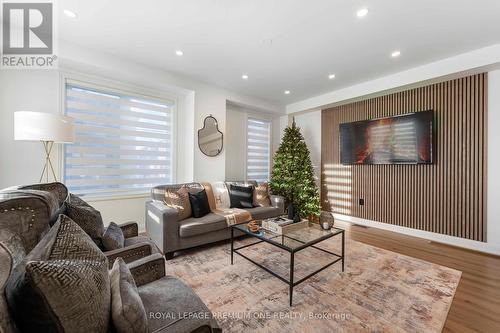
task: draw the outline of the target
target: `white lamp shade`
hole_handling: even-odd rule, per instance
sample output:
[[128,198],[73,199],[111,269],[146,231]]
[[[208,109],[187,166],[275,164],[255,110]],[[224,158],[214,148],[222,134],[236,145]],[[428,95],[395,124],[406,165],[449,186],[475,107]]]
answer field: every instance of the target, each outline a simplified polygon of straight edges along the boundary
[[47,113],[26,111],[19,111],[14,113],[14,140],[37,141],[51,141],[59,143],[73,143],[75,135],[74,130],[73,118],[61,115]]

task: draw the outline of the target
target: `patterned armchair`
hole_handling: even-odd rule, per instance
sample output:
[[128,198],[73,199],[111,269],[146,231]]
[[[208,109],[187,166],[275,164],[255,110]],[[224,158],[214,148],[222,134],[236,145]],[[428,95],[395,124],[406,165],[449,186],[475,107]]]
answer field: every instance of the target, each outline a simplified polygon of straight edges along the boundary
[[[65,251],[46,249],[50,246],[65,246],[66,241],[55,242],[49,239],[62,231],[60,222],[51,227],[49,222],[52,216],[59,208],[58,196],[52,192],[32,190],[0,191],[0,333],[17,333],[20,324],[17,316],[16,323],[12,314],[12,303],[8,302],[5,290],[17,285],[11,282],[21,276],[14,272],[24,264],[37,252],[42,251],[64,255]],[[104,258],[104,265],[118,257],[132,259],[127,265],[136,284],[138,293],[147,315],[147,332],[203,332],[212,333],[221,332],[215,320],[186,317],[176,318],[150,315],[157,313],[209,313],[208,308],[192,290],[176,278],[165,275],[165,261],[160,253],[147,256],[139,256],[152,253],[145,248],[144,253],[138,250],[143,244],[139,243],[115,253],[108,253]],[[67,253],[74,256],[80,245],[86,241],[96,252],[100,252],[87,234],[77,226],[80,231],[79,237],[70,234],[69,239],[78,239],[77,246]],[[80,319],[110,314],[105,311],[98,314],[84,315],[79,316],[70,324],[81,328],[94,322]],[[93,297],[86,297],[79,306],[86,311],[95,311]],[[89,287],[107,280],[90,278],[85,275],[79,275],[88,281]],[[137,234],[132,225],[128,224],[124,228],[126,234],[132,237]],[[55,276],[49,270],[40,270],[40,275]],[[60,265],[65,265],[73,259],[69,258],[65,261],[58,260]],[[53,302],[58,296],[54,293],[48,293]],[[73,307],[60,306],[56,311],[62,311]],[[66,301],[60,297],[55,302],[64,305]],[[91,265],[96,263],[90,259],[81,262]],[[98,289],[94,295],[102,295],[102,290]],[[65,233],[72,232],[70,228],[65,228]],[[110,317],[109,328],[114,325]],[[91,252],[79,249],[86,255]],[[64,281],[63,288],[69,288]],[[18,317],[24,313],[16,312]],[[12,289],[8,289],[12,298]],[[87,272],[95,272],[96,268]],[[108,298],[108,308],[111,302]],[[38,308],[31,310],[37,312]],[[124,261],[118,260],[117,264]],[[51,312],[57,316],[57,312]]]
[[[110,267],[112,266],[115,259],[119,257],[123,258],[125,262],[129,263],[149,255],[160,252],[148,236],[139,235],[138,224],[133,221],[118,225],[122,231],[125,238],[124,247],[114,250],[108,251],[104,248],[100,239],[94,239],[99,247],[108,258]],[[67,188],[64,184],[57,182],[52,183],[45,183],[11,187],[0,192],[7,196],[7,193],[31,196],[43,196],[43,193],[51,193],[45,199],[51,201],[51,211],[46,213],[49,225],[52,226],[58,218],[60,214],[66,214],[66,203],[70,201],[70,198],[77,198],[83,202],[83,200],[69,193]]]
[[[190,288],[177,278],[171,276],[167,276],[165,272],[165,260],[161,254],[158,253],[134,262],[127,265],[133,277],[146,312],[148,320],[148,332],[185,332],[208,333],[217,333],[222,332],[215,319],[211,318],[211,312],[199,297]],[[195,317],[189,316],[183,316],[184,313],[203,314],[204,316]],[[159,313],[163,314],[167,312],[173,316],[158,316]]]

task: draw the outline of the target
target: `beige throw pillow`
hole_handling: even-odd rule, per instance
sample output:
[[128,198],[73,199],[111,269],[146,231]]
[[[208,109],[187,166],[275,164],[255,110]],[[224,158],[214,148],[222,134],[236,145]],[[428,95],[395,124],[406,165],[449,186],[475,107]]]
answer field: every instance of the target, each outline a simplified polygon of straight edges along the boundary
[[178,191],[167,190],[165,193],[165,197],[164,201],[167,206],[174,208],[178,210],[178,221],[191,217],[192,213],[191,207],[189,199],[189,192],[185,187],[181,187]]
[[213,193],[215,200],[216,209],[224,210],[225,209],[229,209],[231,205],[230,204],[230,200],[228,188],[227,188],[225,183],[223,182],[213,182],[215,183],[211,183],[212,187]]
[[254,188],[253,197],[253,203],[255,207],[270,207],[271,203],[269,194],[268,183],[264,183],[260,184]]

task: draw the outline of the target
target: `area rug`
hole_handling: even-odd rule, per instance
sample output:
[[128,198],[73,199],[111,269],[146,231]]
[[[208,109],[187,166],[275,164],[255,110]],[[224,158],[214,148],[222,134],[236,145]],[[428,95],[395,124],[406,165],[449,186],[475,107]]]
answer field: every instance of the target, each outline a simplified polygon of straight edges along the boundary
[[[461,275],[459,271],[364,244],[346,238],[346,260],[345,273],[341,272],[340,262],[326,269],[294,288],[293,306],[289,307],[288,285],[236,254],[234,258],[234,265],[230,265],[230,244],[220,244],[189,251],[167,262],[167,274],[179,277],[195,291],[210,309],[225,332],[441,332]],[[246,255],[286,277],[289,273],[289,254],[269,244],[261,243],[255,246],[241,250]],[[295,279],[299,279],[331,260],[323,252],[313,249],[305,249],[295,255]],[[340,253],[340,239],[333,238],[320,243],[320,247]],[[247,238],[239,241],[240,244],[256,240]]]

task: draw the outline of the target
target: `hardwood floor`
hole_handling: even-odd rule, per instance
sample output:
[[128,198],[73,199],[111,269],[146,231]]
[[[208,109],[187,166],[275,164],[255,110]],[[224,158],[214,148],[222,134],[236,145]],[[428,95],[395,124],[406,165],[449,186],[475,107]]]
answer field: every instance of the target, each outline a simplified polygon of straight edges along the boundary
[[500,332],[500,257],[486,254],[428,241],[420,238],[413,237],[373,228],[367,228],[346,223],[338,222],[338,226],[346,229],[346,235],[355,240],[399,253],[456,269],[462,271],[462,276],[444,327],[443,332]]

